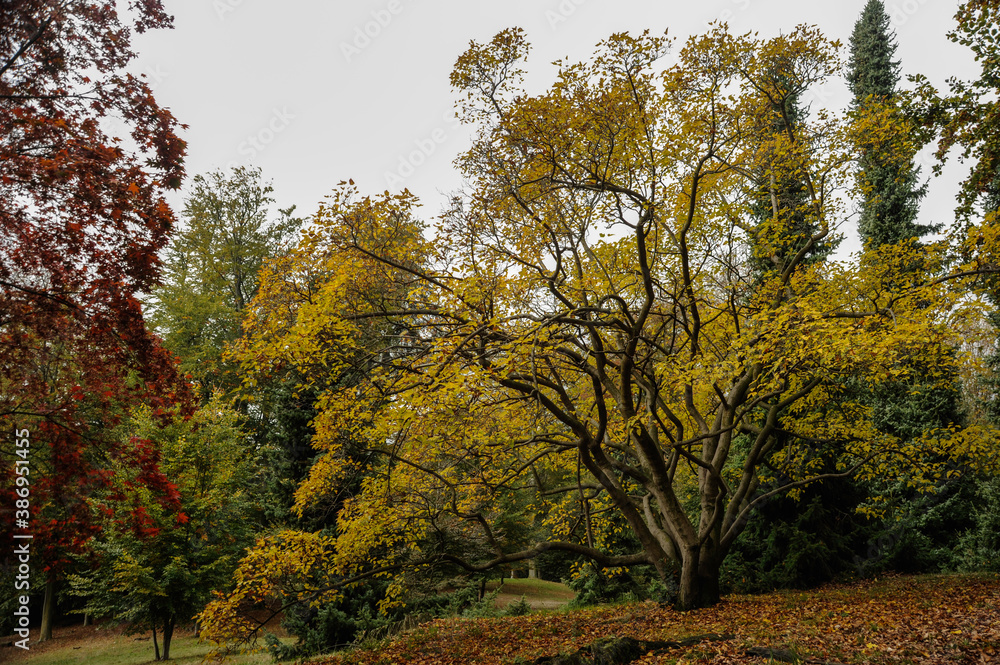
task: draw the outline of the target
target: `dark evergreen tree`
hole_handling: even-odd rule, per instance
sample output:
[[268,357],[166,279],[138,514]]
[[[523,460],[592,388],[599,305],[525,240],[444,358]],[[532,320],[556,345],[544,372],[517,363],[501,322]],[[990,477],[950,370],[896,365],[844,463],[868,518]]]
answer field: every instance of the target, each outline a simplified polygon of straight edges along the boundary
[[[852,568],[856,542],[865,542],[868,535],[857,533],[859,520],[852,519],[854,508],[867,496],[854,487],[853,481],[811,485],[802,489],[799,501],[785,497],[770,502],[756,512],[724,564],[722,582],[729,590],[745,592],[789,588],[804,588],[827,582]],[[794,149],[809,112],[801,103],[802,90],[786,73],[782,63],[775,63],[770,79],[761,84],[764,106],[759,121],[767,123],[773,138],[768,147],[774,155],[770,168],[756,174],[751,211],[754,230],[754,254],[750,263],[759,283],[785,272],[803,249],[807,251],[799,264],[807,266],[824,260],[837,246],[827,238],[819,238],[820,226],[815,216],[808,183],[802,176],[801,160],[805,158]],[[742,437],[737,437],[734,446],[743,445]]]
[[[758,174],[753,211],[756,233],[756,246],[752,262],[753,269],[762,277],[771,274],[781,274],[801,251],[819,231],[819,226],[814,218],[808,185],[797,175],[796,156],[791,152],[776,157],[771,171]],[[807,114],[800,101],[802,91],[782,71],[779,63],[775,68],[772,78],[762,86],[767,100],[767,114],[761,121],[769,123],[775,139],[774,150],[780,152],[779,145],[792,143],[792,137],[799,132]],[[824,239],[814,243],[808,250],[803,264],[808,264],[824,259],[836,248],[829,240]]]
[[798,501],[781,495],[764,504],[741,536],[723,566],[722,582],[727,590],[737,593],[760,593],[782,588],[810,588],[853,573],[856,569],[855,561],[871,539],[874,525],[855,511],[856,507],[867,498],[866,487],[852,479],[840,479],[807,486]]
[[[932,226],[916,224],[920,200],[926,192],[926,186],[918,183],[919,169],[912,164],[912,155],[902,154],[896,149],[867,148],[860,158],[858,178],[865,192],[859,223],[859,233],[866,249],[918,238],[933,230]],[[848,71],[848,84],[854,96],[854,108],[863,112],[874,105],[893,103],[899,78],[899,61],[893,60],[897,46],[890,30],[890,21],[881,0],[869,0],[856,24],[850,40],[850,55]]]

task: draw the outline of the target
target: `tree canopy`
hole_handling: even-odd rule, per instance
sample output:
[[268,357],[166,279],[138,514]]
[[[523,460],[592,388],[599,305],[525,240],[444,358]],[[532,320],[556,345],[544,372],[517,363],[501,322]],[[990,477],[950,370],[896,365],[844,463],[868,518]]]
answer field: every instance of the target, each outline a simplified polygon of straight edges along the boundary
[[[473,138],[454,163],[464,182],[438,217],[422,218],[410,191],[367,194],[352,181],[341,181],[305,226],[291,208],[274,211],[274,190],[259,168],[241,167],[193,177],[177,224],[165,198],[184,176],[181,127],[130,67],[134,34],[171,25],[160,1],[15,0],[0,7],[0,423],[19,432],[17,448],[0,447],[0,497],[20,502],[0,520],[1,531],[32,530],[32,587],[46,585],[43,625],[50,626],[57,578],[72,583],[61,604],[153,632],[156,659],[169,658],[174,627],[193,620],[210,640],[248,645],[279,615],[300,644],[272,644],[274,656],[305,656],[423,606],[484,596],[489,573],[553,567],[591,600],[631,585],[685,610],[715,604],[735,573],[753,576],[743,589],[821,582],[854,563],[857,571],[995,567],[1000,505],[998,350],[1000,160],[996,134],[999,0],[970,0],[959,7],[952,39],[971,48],[982,67],[977,79],[949,79],[946,94],[914,76],[915,91],[901,90],[895,40],[882,0],[867,2],[846,50],[815,27],[802,25],[773,37],[732,33],[724,22],[680,43],[660,34],[611,34],[584,61],[558,60],[548,85],[525,85],[530,44],[519,27],[469,45],[450,72],[457,117]],[[951,228],[916,224],[923,188],[913,155],[934,140],[941,161],[954,146],[974,161]],[[855,95],[849,109],[809,106],[813,91],[842,75]],[[847,260],[832,254],[855,219],[865,248]]]
[[[174,217],[164,198],[165,191],[180,186],[186,144],[177,136],[178,124],[169,111],[158,106],[146,82],[125,72],[133,58],[132,34],[170,26],[170,19],[158,0],[135,2],[121,15],[116,2],[19,0],[0,5],[0,390],[0,422],[31,430],[35,443],[32,512],[41,563],[52,581],[72,554],[80,551],[96,527],[86,502],[108,479],[107,458],[132,460],[145,483],[163,488],[167,482],[147,450],[109,435],[128,405],[145,402],[161,413],[186,400],[187,388],[177,377],[173,361],[146,328],[137,294],[149,290],[157,279],[158,251],[165,245]],[[4,499],[13,498],[13,456],[6,446],[0,464]],[[5,533],[14,526],[12,513],[3,516]],[[112,121],[117,121],[123,136],[109,134]]]
[[[837,74],[837,46],[810,27],[780,37],[731,36],[723,27],[686,42],[672,68],[657,64],[669,43],[664,37],[612,35],[588,63],[561,63],[557,81],[543,94],[531,95],[518,88],[527,44],[520,30],[505,31],[486,44],[473,43],[454,68],[460,118],[477,129],[476,142],[458,161],[471,187],[440,220],[431,243],[422,236],[408,195],[362,198],[346,184],[317,218],[316,230],[292,257],[267,272],[251,311],[243,365],[249,376],[276,366],[298,366],[306,378],[356,372],[361,382],[325,383],[315,424],[321,456],[297,495],[306,506],[353,471],[343,434],[362,438],[378,462],[340,513],[336,540],[325,545],[337,583],[399,567],[446,563],[478,571],[560,549],[588,557],[607,567],[649,562],[664,578],[679,575],[681,607],[705,605],[718,599],[718,567],[757,506],[815,481],[854,474],[904,474],[917,484],[944,471],[931,465],[914,471],[911,461],[931,451],[941,459],[987,460],[992,432],[972,428],[929,431],[913,441],[880,432],[847,384],[874,384],[915,371],[947,381],[955,361],[953,324],[970,315],[961,298],[965,266],[945,267],[947,246],[881,248],[857,267],[806,259],[848,214],[836,192],[851,192],[851,165],[864,139],[905,141],[906,125],[882,113],[842,116],[816,110],[793,130],[762,120],[783,100]],[[806,201],[795,217],[774,206],[770,219],[759,221],[760,173],[803,183]],[[805,221],[815,230],[787,261],[761,281],[750,258],[779,251],[793,225]],[[600,531],[625,528],[634,535],[639,549],[623,554],[602,549]],[[528,533],[512,528],[511,509],[544,516],[545,528]],[[233,600],[209,606],[209,619],[233,610]],[[902,277],[900,267],[916,263],[924,269]]]

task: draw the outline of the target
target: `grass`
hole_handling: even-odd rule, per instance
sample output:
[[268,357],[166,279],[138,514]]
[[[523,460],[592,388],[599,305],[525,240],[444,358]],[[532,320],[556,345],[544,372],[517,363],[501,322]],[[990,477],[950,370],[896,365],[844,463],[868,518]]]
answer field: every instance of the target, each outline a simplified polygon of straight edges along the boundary
[[487,584],[487,589],[492,592],[500,585],[500,592],[497,597],[497,607],[503,607],[524,597],[533,609],[554,609],[564,606],[574,598],[576,593],[564,584],[537,579],[518,578],[516,579],[504,579],[502,586],[497,582],[491,582]]
[[[0,647],[0,662],[19,663],[27,665],[138,665],[155,662],[153,645],[149,634],[144,635],[124,636],[119,629],[77,625],[54,629],[52,641],[41,644],[32,642],[28,651],[8,646]],[[200,665],[210,650],[210,644],[200,642],[191,633],[177,631],[171,643],[171,658],[168,662],[178,665]],[[227,665],[269,665],[274,662],[268,654],[234,655],[226,661]]]

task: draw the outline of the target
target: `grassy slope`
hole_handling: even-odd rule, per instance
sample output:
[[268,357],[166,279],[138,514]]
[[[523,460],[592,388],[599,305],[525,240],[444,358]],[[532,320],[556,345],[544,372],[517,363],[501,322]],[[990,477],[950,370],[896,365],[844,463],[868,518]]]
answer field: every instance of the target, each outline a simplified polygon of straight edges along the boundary
[[[566,604],[576,596],[575,592],[565,585],[560,583],[534,579],[519,578],[519,579],[505,579],[496,598],[497,607],[503,607],[524,597],[533,609],[555,609]],[[498,582],[492,582],[487,585],[489,591],[496,590]]]
[[[123,636],[119,630],[96,627],[74,626],[54,629],[53,640],[42,644],[32,643],[29,651],[7,646],[0,647],[0,662],[28,665],[136,665],[155,662],[152,642],[149,635]],[[189,633],[178,631],[171,642],[171,663],[178,665],[199,665],[210,650],[209,644],[200,643]],[[228,661],[226,665],[269,665],[273,662],[268,655],[237,656]]]

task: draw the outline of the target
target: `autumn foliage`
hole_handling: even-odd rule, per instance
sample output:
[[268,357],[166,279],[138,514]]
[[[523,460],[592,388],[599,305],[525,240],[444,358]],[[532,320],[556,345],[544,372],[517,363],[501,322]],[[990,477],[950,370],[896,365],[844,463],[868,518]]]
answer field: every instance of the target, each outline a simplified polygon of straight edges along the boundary
[[[652,564],[665,584],[679,584],[679,606],[688,609],[718,602],[720,565],[756,510],[773,498],[828,479],[898,477],[919,490],[968,468],[995,470],[994,429],[941,427],[910,441],[879,430],[857,389],[913,377],[947,386],[963,361],[960,331],[977,322],[976,277],[994,268],[995,237],[978,229],[926,246],[904,243],[872,249],[855,266],[809,258],[849,215],[843,196],[857,194],[851,173],[856,156],[874,146],[912,150],[908,127],[893,108],[876,104],[852,114],[820,110],[793,123],[784,117],[790,101],[839,72],[838,46],[807,26],[773,39],[732,35],[723,26],[683,44],[671,68],[658,63],[671,44],[665,37],[612,35],[588,63],[563,63],[550,90],[531,96],[519,86],[528,45],[521,30],[507,30],[486,44],[472,43],[453,71],[460,117],[478,132],[459,164],[471,188],[440,219],[427,242],[408,194],[365,197],[344,183],[314,220],[313,231],[296,251],[264,272],[238,355],[251,385],[260,376],[295,369],[303,388],[320,391],[314,444],[322,454],[296,495],[298,509],[341,493],[347,479],[363,471],[361,491],[353,491],[338,514],[336,542],[328,544],[333,588],[360,577],[443,565],[474,574],[557,550],[588,558],[604,568]],[[248,599],[241,593],[208,607],[209,624]],[[967,264],[949,262],[957,248],[981,237]],[[399,572],[384,603],[400,601],[407,579]],[[797,182],[802,194],[792,204],[777,191],[786,182]],[[368,453],[362,470],[350,452],[359,440]]]
[[[196,177],[180,234],[164,195],[181,184],[185,147],[178,123],[130,68],[133,34],[171,26],[161,0],[15,0],[0,5],[0,424],[27,431],[31,443],[31,525],[52,608],[53,580],[66,572],[86,611],[162,631],[166,659],[175,627],[196,616],[201,635],[223,647],[255,648],[265,624],[298,607],[304,624],[357,594],[372,625],[440,592],[549,559],[572,577],[626,578],[637,569],[662,602],[505,620],[430,623],[374,651],[359,650],[329,663],[522,663],[591,647],[598,638],[630,636],[649,646],[637,662],[746,662],[790,651],[813,662],[979,662],[997,656],[997,579],[984,577],[828,587],[821,594],[722,599],[723,565],[750,523],[777,498],[786,506],[825,481],[889,484],[911,497],[931,495],[957,478],[1000,477],[999,430],[987,417],[922,420],[920,428],[887,427],[874,394],[889,385],[907,400],[921,392],[959,395],[960,381],[989,374],[978,341],[1000,269],[995,0],[971,0],[961,7],[954,39],[974,49],[984,77],[940,95],[921,78],[914,93],[854,91],[862,101],[843,111],[804,106],[807,93],[844,73],[841,44],[804,25],[770,38],[732,34],[724,23],[679,44],[664,34],[612,34],[583,62],[560,61],[547,88],[524,85],[530,45],[517,27],[468,46],[451,71],[457,116],[474,138],[455,163],[466,183],[439,217],[424,221],[410,191],[365,195],[351,180],[340,183],[301,232],[291,207],[269,222],[270,187],[252,167]],[[959,202],[960,227],[922,242],[913,155],[935,137],[941,158],[953,147],[980,154]],[[864,250],[849,262],[830,257],[856,210],[865,201]],[[896,76],[884,12],[871,1],[886,73]],[[14,498],[14,457],[0,448],[0,499]],[[984,517],[972,542],[981,563],[994,544]],[[883,228],[885,202],[892,184],[905,215]],[[169,349],[148,328],[141,302],[148,302]],[[883,509],[877,497],[857,511],[878,519]],[[11,512],[3,512],[0,532],[16,528]],[[207,404],[196,410],[192,377]]]
[[[18,0],[0,6],[0,360],[0,422],[32,431],[34,501],[36,537],[46,548],[46,567],[57,567],[95,531],[87,500],[111,476],[102,455],[130,461],[139,472],[138,481],[169,500],[172,490],[157,468],[157,452],[139,441],[121,446],[108,434],[129,404],[140,400],[162,409],[184,399],[185,388],[174,371],[174,362],[145,327],[137,292],[148,291],[157,278],[157,252],[165,245],[173,220],[163,192],[180,184],[185,143],[176,135],[178,125],[170,113],[157,105],[146,82],[124,71],[134,56],[129,42],[133,33],[171,25],[158,0],[133,1],[126,21],[115,2]],[[14,460],[0,459],[4,486]],[[4,531],[12,527],[12,515],[4,515]]]
[[1000,654],[1000,581],[995,578],[899,578],[823,588],[812,592],[789,592],[758,596],[731,596],[712,608],[682,613],[650,603],[605,607],[566,614],[542,614],[506,619],[437,620],[376,647],[320,660],[323,665],[386,665],[403,662],[424,665],[526,663],[573,652],[610,637],[632,637],[641,641],[676,641],[687,636],[712,635],[726,639],[707,639],[694,646],[657,649],[631,662],[641,665],[660,663],[762,664],[775,662],[848,663],[937,665],[948,661],[968,665],[994,663]]

